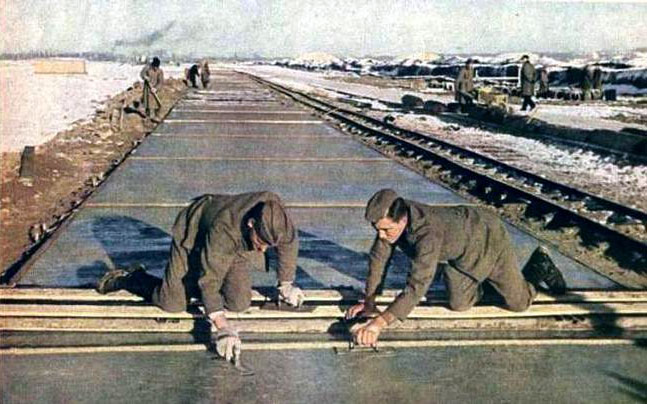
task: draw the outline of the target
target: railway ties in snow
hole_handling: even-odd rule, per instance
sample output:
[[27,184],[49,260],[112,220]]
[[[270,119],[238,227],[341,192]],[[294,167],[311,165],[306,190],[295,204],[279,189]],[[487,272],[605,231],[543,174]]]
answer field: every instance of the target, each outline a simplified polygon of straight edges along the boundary
[[333,104],[326,100],[250,75],[256,80],[319,112],[323,117],[335,122],[345,131],[363,140],[380,152],[396,156],[402,161],[414,164],[419,163],[426,164],[428,170],[433,171],[451,187],[496,207],[505,209],[506,205],[516,207],[508,210],[521,222],[532,223],[532,229],[540,236],[556,245],[567,239],[571,245],[575,237],[576,248],[569,246],[570,253],[590,264],[600,257],[606,258],[601,272],[613,279],[619,276],[628,279],[633,288],[647,288],[647,212],[621,204],[512,166],[501,161],[437,138],[432,134],[415,132]]

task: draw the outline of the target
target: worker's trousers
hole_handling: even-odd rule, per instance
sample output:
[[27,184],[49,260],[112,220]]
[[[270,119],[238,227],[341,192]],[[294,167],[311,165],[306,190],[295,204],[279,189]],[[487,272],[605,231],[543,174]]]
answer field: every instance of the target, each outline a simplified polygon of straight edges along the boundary
[[[186,310],[191,298],[201,299],[201,292],[198,284],[199,272],[196,267],[199,263],[199,259],[178,244],[174,240],[163,280],[157,277],[140,270],[131,275],[124,286],[125,289],[140,296],[166,311],[171,312],[180,312]],[[223,299],[224,305],[227,310],[238,312],[246,310],[250,306],[252,293],[250,273],[250,261],[242,257],[235,260],[228,271],[220,290],[211,293],[219,293]]]
[[515,256],[511,249],[504,249],[501,253],[492,272],[482,283],[466,272],[448,263],[443,266],[443,273],[448,296],[450,309],[457,311],[467,310],[479,301],[483,295],[483,283],[489,284],[503,299],[505,308],[517,312],[527,310],[536,295],[535,287],[525,280],[520,270]]
[[531,110],[535,108],[536,106],[535,102],[532,100],[532,96],[523,96],[523,100],[522,104],[521,111],[525,111],[529,105]]
[[150,116],[151,108],[151,104],[154,104],[155,106],[153,110],[154,115],[157,116],[161,107],[161,105],[158,100],[152,93],[150,85],[145,81],[143,89],[142,102],[144,106],[146,116]]

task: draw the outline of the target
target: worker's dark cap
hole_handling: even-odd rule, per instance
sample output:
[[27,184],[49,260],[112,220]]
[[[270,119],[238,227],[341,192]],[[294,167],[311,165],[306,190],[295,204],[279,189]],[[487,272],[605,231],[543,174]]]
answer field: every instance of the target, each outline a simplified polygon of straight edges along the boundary
[[154,57],[151,64],[154,66],[160,66],[160,62],[161,63],[159,58],[158,57]]
[[270,200],[265,202],[261,210],[260,219],[256,227],[258,235],[265,243],[272,247],[279,244],[291,242],[295,236],[295,230],[293,225],[284,208],[279,202]]
[[388,215],[388,212],[391,206],[399,196],[393,189],[382,189],[373,195],[368,202],[365,213],[365,219],[372,223],[375,223]]
[[470,64],[474,63],[474,59],[470,58],[469,57],[466,61],[466,64]]
[[527,55],[523,55],[521,58],[521,60],[529,59],[529,56]]

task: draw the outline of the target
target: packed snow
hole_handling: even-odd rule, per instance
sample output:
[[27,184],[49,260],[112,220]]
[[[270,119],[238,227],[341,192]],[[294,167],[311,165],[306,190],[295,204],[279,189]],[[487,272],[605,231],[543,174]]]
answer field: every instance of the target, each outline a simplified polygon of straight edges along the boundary
[[436,116],[425,116],[423,121],[419,116],[408,114],[398,114],[396,124],[417,130],[432,132],[436,136],[495,158],[502,158],[492,153],[492,150],[510,150],[515,152],[516,157],[511,164],[517,167],[561,182],[565,182],[593,193],[643,209],[647,209],[644,197],[647,193],[647,165],[629,165],[616,162],[613,157],[600,155],[589,150],[550,144],[542,141],[469,127],[463,127],[458,130],[447,130],[448,123]]
[[[397,88],[381,88],[364,84],[348,83],[333,79],[327,71],[321,72],[287,69],[275,66],[247,66],[242,69],[275,81],[279,80],[282,84],[297,87],[304,91],[319,89],[336,92],[340,94],[353,94],[359,99],[368,99],[390,103],[399,103],[403,95],[410,94],[418,96],[424,100],[432,100],[446,103],[454,100],[454,95],[429,93],[423,93]],[[607,120],[607,118],[621,114],[631,117],[647,117],[647,108],[637,108],[607,105],[602,103],[593,103],[569,105],[545,105],[539,100],[539,110],[534,114],[536,119],[552,124],[583,129],[597,129],[619,131],[626,127],[645,129],[644,125]]]
[[[0,109],[0,152],[18,151],[27,145],[39,145],[50,139],[59,132],[68,128],[76,121],[84,120],[93,115],[101,102],[133,85],[138,79],[142,66],[112,62],[86,62],[87,74],[35,74],[32,65],[33,61],[0,61],[0,87],[3,93]],[[184,67],[163,65],[166,77],[181,77],[184,73]]]

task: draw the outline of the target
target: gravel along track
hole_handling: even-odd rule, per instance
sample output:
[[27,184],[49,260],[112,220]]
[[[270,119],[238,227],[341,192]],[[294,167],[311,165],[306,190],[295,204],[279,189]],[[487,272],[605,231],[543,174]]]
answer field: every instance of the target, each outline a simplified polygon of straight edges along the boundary
[[[409,114],[391,114],[396,117],[395,124],[406,129],[431,133],[435,137],[480,153],[519,168],[558,182],[566,184],[590,193],[642,210],[647,212],[647,165],[632,164],[612,156],[599,154],[588,150],[529,139],[483,129],[449,124],[434,116],[424,116]],[[382,118],[388,114],[380,112],[370,112],[371,117]]]
[[[604,236],[600,239],[596,230],[581,228],[582,234],[577,228],[558,226],[554,228],[525,214],[525,207],[518,207],[515,203],[502,206],[499,213],[513,223],[527,230],[558,248],[562,252],[585,263],[595,270],[628,287],[641,288],[647,284],[644,275],[646,262],[643,249],[634,250],[636,240],[644,240],[645,232],[645,223],[633,223],[616,230],[635,240],[628,249],[620,246],[626,243],[607,242]],[[513,144],[503,147],[499,144],[488,139],[486,131],[481,130],[480,142],[473,140],[474,145],[480,146],[482,150],[474,150],[475,146],[436,135],[440,131],[446,134],[467,129],[460,126],[447,124],[434,117],[427,117],[398,115],[395,124],[400,128],[414,130],[419,133],[429,132],[433,137],[482,154],[487,154],[493,159],[543,177],[549,177],[530,163],[530,168],[513,163],[529,160],[527,151],[542,144],[535,141],[523,147]],[[442,170],[436,170],[412,151],[406,152],[401,148],[380,140],[380,136],[370,135],[364,136],[361,131],[342,123],[340,128],[364,143],[397,160],[431,179],[445,183],[462,194],[460,182],[456,182],[451,175]],[[601,209],[588,219],[605,225],[608,214],[613,212]],[[326,108],[322,110],[324,119],[328,119],[329,113],[348,106],[337,105],[333,111],[325,112]],[[373,112],[367,114],[380,121],[387,115]],[[555,174],[551,180],[563,184],[563,174]],[[567,154],[563,159],[575,166],[576,159]],[[566,209],[579,211],[578,201],[573,200],[574,205]],[[435,125],[420,125],[420,121],[427,123],[427,119],[435,120]],[[578,186],[579,182],[574,184],[573,188],[585,190]],[[617,166],[622,167],[622,162],[614,161]],[[520,139],[505,135],[512,140],[516,141]],[[568,175],[580,177],[578,173],[572,173]],[[464,196],[471,199],[468,191]],[[541,159],[537,155],[532,158]],[[578,151],[582,154],[592,154]],[[597,213],[603,215],[597,218]],[[609,236],[616,240],[615,236]]]

